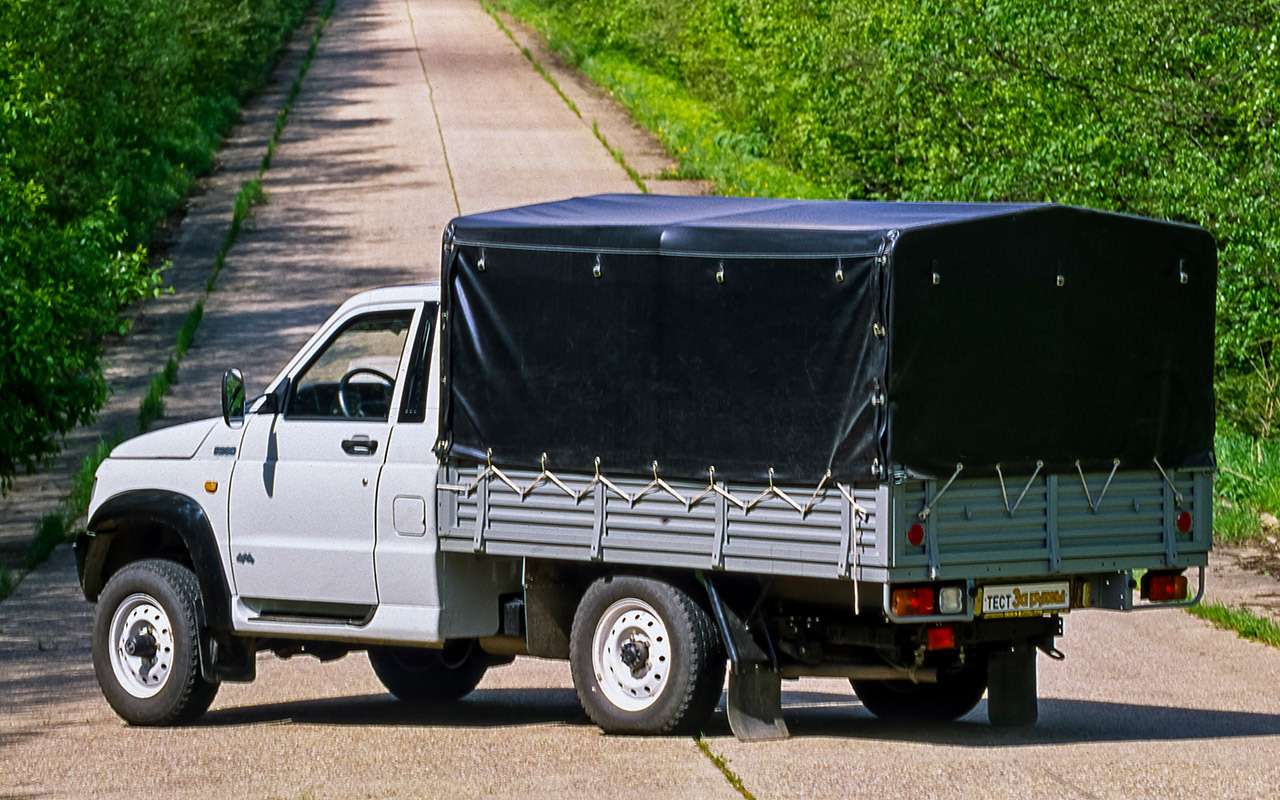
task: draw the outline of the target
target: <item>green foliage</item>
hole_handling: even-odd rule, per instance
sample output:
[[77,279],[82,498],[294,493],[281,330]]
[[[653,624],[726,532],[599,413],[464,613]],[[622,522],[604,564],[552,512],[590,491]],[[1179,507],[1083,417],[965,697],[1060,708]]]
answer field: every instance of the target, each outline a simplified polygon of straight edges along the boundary
[[0,601],[8,597],[16,586],[18,581],[18,577],[14,571],[8,568],[0,567]]
[[57,546],[67,540],[68,532],[68,526],[65,514],[61,511],[57,511],[45,515],[38,521],[34,537],[29,545],[26,560],[26,568],[30,569],[42,563]]
[[232,222],[219,255],[215,271],[220,271],[221,267],[225,260],[225,256],[238,236],[243,221],[247,219],[253,208],[266,202],[266,197],[260,177],[243,182],[234,200]]
[[1091,2],[1028,0],[713,0],[690,4],[666,0],[502,0],[501,5],[540,29],[567,58],[612,92],[670,148],[687,174],[714,180],[722,191],[745,194],[928,200],[1050,200],[1201,223],[1218,237],[1220,261],[1217,346],[1224,415],[1253,436],[1274,431],[1276,374],[1280,336],[1280,210],[1271,199],[1280,191],[1280,6],[1273,0],[1205,4],[1194,0]]
[[204,303],[203,299],[196,302],[189,311],[178,334],[175,346],[174,358],[179,360],[185,356],[194,340],[195,333],[202,319]]
[[287,33],[300,21],[307,0],[218,1],[96,0],[68,4],[39,0],[6,0],[0,4],[0,393],[11,400],[0,421],[0,485],[55,452],[61,435],[92,418],[108,392],[99,364],[102,337],[123,331],[117,313],[123,305],[154,292],[160,286],[157,271],[149,266],[145,248],[154,226],[179,203],[196,175],[211,168],[214,148],[237,113],[238,100],[260,83]]
[[64,503],[64,514],[71,524],[86,513],[90,502],[97,469],[109,455],[111,451],[123,439],[118,434],[105,439],[99,439],[92,451],[84,457],[72,480],[72,486],[69,494]]
[[1187,609],[1190,613],[1213,624],[1218,627],[1234,631],[1243,638],[1280,648],[1280,626],[1271,620],[1256,615],[1244,608],[1232,608],[1219,603],[1204,603]]
[[1215,488],[1217,494],[1214,513],[1214,533],[1217,540],[1231,542],[1257,537],[1262,533],[1260,518],[1262,511],[1280,515],[1280,441],[1255,439],[1226,425],[1220,427],[1215,446],[1219,467]]

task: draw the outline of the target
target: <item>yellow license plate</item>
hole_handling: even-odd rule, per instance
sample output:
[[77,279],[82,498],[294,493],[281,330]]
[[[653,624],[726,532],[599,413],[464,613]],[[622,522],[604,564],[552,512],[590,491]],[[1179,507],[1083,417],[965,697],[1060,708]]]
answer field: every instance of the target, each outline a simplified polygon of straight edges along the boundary
[[1066,581],[1061,582],[1028,583],[982,587],[981,596],[980,614],[985,617],[1038,615],[1048,612],[1070,610],[1070,584]]

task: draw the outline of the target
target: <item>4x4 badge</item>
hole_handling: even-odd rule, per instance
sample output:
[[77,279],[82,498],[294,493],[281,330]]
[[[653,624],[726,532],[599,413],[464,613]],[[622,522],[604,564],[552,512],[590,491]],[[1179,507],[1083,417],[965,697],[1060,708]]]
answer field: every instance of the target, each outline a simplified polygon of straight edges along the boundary
[[236,555],[236,562],[240,564],[247,564],[251,565],[255,563],[255,560],[252,554],[247,552],[243,552]]

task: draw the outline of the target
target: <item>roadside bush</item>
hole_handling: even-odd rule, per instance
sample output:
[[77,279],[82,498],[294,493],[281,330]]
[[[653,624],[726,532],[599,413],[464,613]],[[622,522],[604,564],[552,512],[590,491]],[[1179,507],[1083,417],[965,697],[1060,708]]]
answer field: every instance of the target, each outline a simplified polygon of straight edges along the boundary
[[121,331],[120,307],[159,289],[159,275],[149,263],[146,246],[156,225],[180,203],[195,176],[210,169],[219,139],[236,116],[239,100],[261,83],[289,31],[300,21],[308,0],[84,0],[69,3],[46,0],[0,1],[0,393],[7,401],[0,419],[0,485],[6,488],[16,472],[56,452],[61,435],[92,418],[108,392],[99,362],[103,336]]
[[[665,139],[689,176],[713,178],[724,192],[888,199],[949,200],[1047,200],[1195,222],[1211,229],[1220,246],[1217,347],[1223,412],[1232,423],[1256,437],[1274,429],[1280,336],[1280,173],[1280,3],[1268,0],[1208,4],[1191,0],[1087,0],[708,0],[693,4],[662,0],[504,0],[500,4],[539,27],[555,46],[615,94]],[[784,174],[760,178],[762,159]]]

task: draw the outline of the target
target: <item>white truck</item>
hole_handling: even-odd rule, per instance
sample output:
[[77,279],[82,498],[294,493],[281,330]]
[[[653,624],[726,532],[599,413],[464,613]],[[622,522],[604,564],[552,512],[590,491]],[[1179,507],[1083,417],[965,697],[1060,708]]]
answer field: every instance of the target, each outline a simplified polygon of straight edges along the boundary
[[[85,596],[96,603],[93,666],[107,701],[128,723],[157,726],[194,720],[209,707],[221,681],[252,681],[258,652],[336,658],[363,649],[386,688],[406,703],[456,702],[476,687],[487,669],[522,656],[568,659],[583,708],[608,733],[698,731],[720,701],[728,663],[727,717],[735,734],[748,740],[785,737],[780,682],[803,676],[847,677],[864,706],[879,717],[950,720],[972,711],[986,693],[991,722],[1013,726],[1036,721],[1036,652],[1062,658],[1054,643],[1070,610],[1165,608],[1198,600],[1211,541],[1215,244],[1201,228],[1049,205],[905,204],[602,195],[457,218],[444,233],[442,282],[365,291],[343,304],[257,397],[248,398],[238,369],[223,376],[223,416],[174,426],[122,443],[98,471],[86,529],[74,548]],[[1199,593],[1190,594],[1187,570],[1199,570]]]

